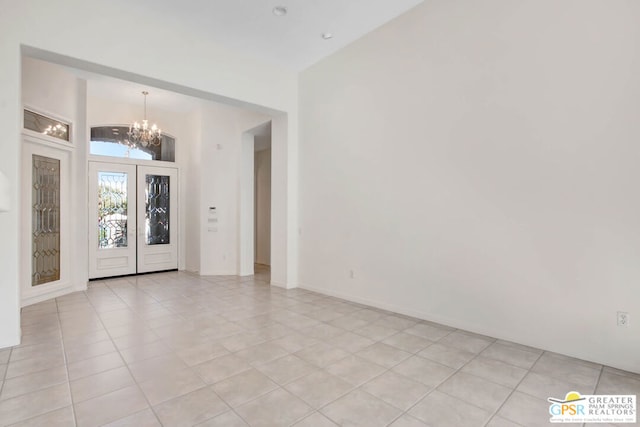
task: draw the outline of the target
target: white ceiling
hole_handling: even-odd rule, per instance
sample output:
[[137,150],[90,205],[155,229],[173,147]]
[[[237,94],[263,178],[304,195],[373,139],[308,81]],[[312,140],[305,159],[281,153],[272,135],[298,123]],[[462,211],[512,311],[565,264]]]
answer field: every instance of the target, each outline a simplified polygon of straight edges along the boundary
[[147,103],[150,110],[156,109],[179,113],[189,113],[200,108],[205,101],[201,99],[158,88],[118,79],[98,74],[82,71],[75,69],[68,69],[79,77],[87,80],[88,90],[88,94],[94,97],[101,98],[132,105],[139,104],[142,112],[144,98],[141,91],[148,91]]
[[[198,33],[207,34],[225,47],[297,71],[304,69],[422,2],[424,0],[183,0],[179,2],[172,0],[137,0],[128,6],[146,9],[184,21],[189,26],[200,26]],[[180,113],[187,113],[201,107],[203,100],[156,88],[75,69],[68,69],[88,81],[90,95],[142,106],[143,98],[140,91],[145,90],[150,92],[148,99],[149,107]],[[275,16],[272,11],[275,6],[284,6],[289,10],[285,17]],[[326,41],[320,36],[325,32],[331,32],[334,37]]]
[[[227,48],[298,71],[304,69],[419,4],[424,0],[180,0],[139,0],[127,3],[127,9],[134,7],[138,10],[145,8],[183,22],[187,22],[189,27],[197,28],[199,34],[206,34]],[[273,7],[282,5],[288,9],[287,16],[278,17],[272,13]],[[325,31],[334,34],[332,39],[324,40],[321,36]],[[159,31],[171,31],[171,28],[159,28]]]

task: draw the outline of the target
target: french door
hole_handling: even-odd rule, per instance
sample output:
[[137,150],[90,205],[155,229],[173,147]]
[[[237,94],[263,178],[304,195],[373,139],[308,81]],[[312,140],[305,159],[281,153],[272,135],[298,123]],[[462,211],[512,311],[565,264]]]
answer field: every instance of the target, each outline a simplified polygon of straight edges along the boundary
[[89,162],[89,231],[90,259],[89,278],[91,279],[174,269],[178,266],[178,249],[177,170],[172,168],[110,163]]

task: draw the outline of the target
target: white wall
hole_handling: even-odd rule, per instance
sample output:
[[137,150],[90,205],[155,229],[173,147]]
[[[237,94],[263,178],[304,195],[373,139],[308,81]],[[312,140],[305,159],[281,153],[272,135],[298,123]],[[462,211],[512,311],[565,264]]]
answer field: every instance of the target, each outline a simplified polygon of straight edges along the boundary
[[22,77],[21,85],[22,93],[22,100],[25,105],[74,122],[72,132],[77,132],[85,126],[84,122],[77,124],[78,91],[77,87],[79,78],[60,66],[25,56],[22,60]]
[[[238,234],[237,236],[238,172],[237,159],[240,153],[239,144],[240,135],[233,124],[233,115],[228,109],[212,105],[204,109],[202,122],[201,163],[201,174],[200,203],[199,210],[201,214],[200,229],[201,238],[200,259],[200,275],[214,275],[218,274],[233,275],[237,273],[237,262],[236,251]],[[217,222],[217,231],[209,231],[208,214],[210,208],[215,208]],[[214,116],[219,120],[210,120]]]
[[185,178],[181,187],[181,196],[184,201],[185,210],[182,215],[186,222],[185,229],[185,269],[192,272],[200,272],[201,244],[201,189],[203,185],[201,178],[202,168],[201,153],[202,131],[202,110],[198,109],[197,111],[189,115],[188,126],[192,127],[194,139],[190,145],[191,149],[186,154],[184,161],[185,168],[183,175]]
[[[478,332],[633,371],[640,372],[640,199],[637,188],[640,177],[640,61],[640,3],[624,1],[463,1],[431,0],[302,73],[300,80],[300,220],[300,285]],[[627,311],[632,319],[628,328],[616,327],[616,311]]]
[[255,226],[254,222],[255,210],[255,186],[254,173],[255,169],[254,165],[255,155],[255,136],[252,131],[247,131],[242,134],[241,139],[239,175],[238,233],[239,250],[237,271],[240,276],[249,276],[254,274],[255,256]]
[[[281,114],[272,117],[271,124],[272,152],[272,182],[271,201],[272,205],[271,228],[271,267],[270,271],[271,285],[287,288],[292,288],[298,286],[298,256],[299,252],[298,241],[299,232],[298,221],[299,208],[298,203],[298,144],[283,144],[283,136],[298,132],[298,116],[297,109],[295,113]],[[283,199],[288,201],[285,206],[282,202]],[[297,195],[292,199],[291,194]]]
[[[269,120],[270,116],[208,103],[203,109],[201,158],[201,203],[200,208],[201,216],[201,245],[200,274],[205,275],[239,275],[240,255],[239,243],[241,239],[240,220],[242,169],[242,141],[243,133]],[[208,212],[209,207],[215,207],[218,221],[214,231],[209,231]]]
[[[282,163],[279,194],[274,200],[284,220],[283,233],[277,243],[281,255],[276,276],[283,287],[297,283],[296,251],[297,203],[296,180],[297,164],[297,75],[269,64],[265,64],[226,50],[188,23],[139,4],[118,0],[106,3],[93,0],[70,0],[63,2],[36,0],[25,2],[0,0],[0,127],[3,131],[0,171],[8,177],[12,210],[1,214],[0,230],[3,240],[0,249],[0,270],[3,274],[0,290],[0,347],[19,343],[18,264],[17,249],[19,245],[18,227],[20,214],[18,203],[19,186],[20,92],[21,49],[33,56],[138,82],[246,106],[280,114],[281,125],[277,134],[279,149],[273,153]],[[114,22],[128,31],[111,31]],[[171,28],[171,31],[158,31],[158,28]]]
[[[86,166],[87,147],[86,118],[86,104],[87,92],[86,81],[76,76],[60,66],[32,58],[22,57],[21,87],[22,101],[24,106],[46,115],[71,123],[71,134],[70,142],[74,147],[71,153],[71,182],[70,189],[71,193],[69,209],[71,213],[80,211],[85,212],[87,199]],[[71,230],[69,253],[61,255],[73,261],[71,265],[88,265],[86,232],[88,225],[86,216],[74,215]],[[88,273],[86,269],[71,268],[69,272],[70,288],[56,292],[64,292],[87,289]],[[30,283],[30,258],[24,258],[21,281]],[[25,296],[22,297],[22,304],[30,304],[56,295],[43,294],[25,301]],[[20,239],[24,242],[30,239],[29,235],[22,235]],[[26,224],[26,229],[30,229],[30,224]],[[62,268],[66,267],[64,262]]]
[[264,265],[270,265],[270,252],[271,240],[270,236],[271,214],[271,149],[269,148],[255,152],[255,231],[256,235],[255,256],[255,262]]

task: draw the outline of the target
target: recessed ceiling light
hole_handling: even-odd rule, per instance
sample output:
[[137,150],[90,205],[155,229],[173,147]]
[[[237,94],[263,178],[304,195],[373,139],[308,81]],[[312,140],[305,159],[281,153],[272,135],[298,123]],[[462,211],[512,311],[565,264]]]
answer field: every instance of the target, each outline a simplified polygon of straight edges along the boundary
[[287,13],[288,12],[286,7],[284,6],[277,6],[273,8],[273,14],[277,16],[285,16]]
[[329,32],[325,32],[327,33],[322,33],[322,35],[321,35],[324,40],[327,40],[333,38],[333,34]]

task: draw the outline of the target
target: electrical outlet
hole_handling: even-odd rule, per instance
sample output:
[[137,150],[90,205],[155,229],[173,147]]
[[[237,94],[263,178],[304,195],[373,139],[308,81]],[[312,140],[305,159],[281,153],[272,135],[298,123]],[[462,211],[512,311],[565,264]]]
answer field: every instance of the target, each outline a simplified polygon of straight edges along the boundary
[[626,312],[617,312],[617,325],[620,327],[627,327],[629,323],[629,314]]

